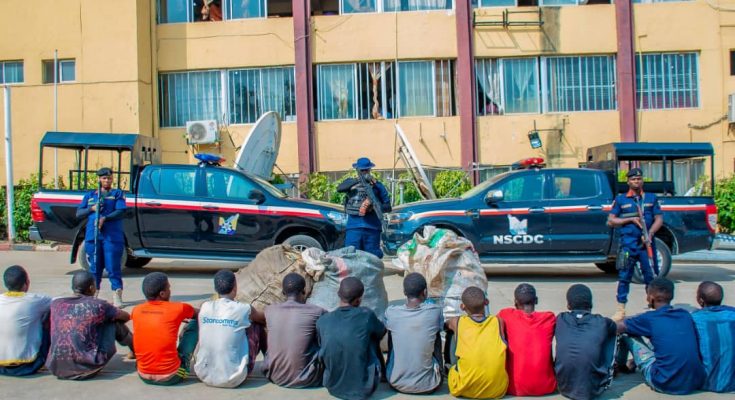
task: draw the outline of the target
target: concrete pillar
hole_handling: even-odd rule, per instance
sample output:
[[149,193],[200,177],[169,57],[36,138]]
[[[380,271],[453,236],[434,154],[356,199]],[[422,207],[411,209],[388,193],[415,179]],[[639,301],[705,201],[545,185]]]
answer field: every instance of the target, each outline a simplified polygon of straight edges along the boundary
[[298,160],[300,178],[300,182],[305,181],[307,174],[315,171],[315,154],[313,134],[314,125],[313,104],[313,78],[311,54],[310,0],[296,0],[292,1],[293,11],[295,62],[295,82],[296,104]]
[[460,121],[461,161],[462,168],[471,172],[473,184],[478,184],[479,175],[477,171],[472,171],[472,167],[479,161],[478,154],[478,143],[476,133],[476,127],[475,106],[476,102],[475,89],[474,63],[472,14],[473,10],[469,0],[458,0],[456,4],[457,57],[456,69],[457,73],[457,102]]
[[617,36],[617,56],[616,60],[617,74],[617,94],[620,130],[620,140],[624,142],[635,142],[639,138],[636,129],[635,63],[634,40],[633,9],[632,0],[615,0]]

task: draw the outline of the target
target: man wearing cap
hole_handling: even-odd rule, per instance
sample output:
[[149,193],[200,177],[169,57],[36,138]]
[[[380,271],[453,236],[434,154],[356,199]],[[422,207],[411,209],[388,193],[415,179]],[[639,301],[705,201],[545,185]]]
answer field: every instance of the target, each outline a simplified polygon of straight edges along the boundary
[[[625,316],[625,308],[631,282],[636,264],[639,264],[646,286],[653,278],[653,274],[646,248],[642,228],[647,227],[651,241],[663,223],[662,212],[657,198],[653,193],[644,193],[642,172],[641,168],[631,168],[627,174],[627,182],[629,189],[627,193],[617,195],[613,203],[612,209],[608,219],[608,226],[619,229],[619,242],[620,246],[618,268],[617,310],[612,319],[620,322]],[[639,218],[639,209],[642,209],[643,221]]]
[[359,250],[367,251],[382,259],[383,253],[380,248],[380,236],[382,229],[382,223],[375,211],[375,207],[379,207],[384,212],[391,212],[390,196],[382,183],[377,181],[370,173],[374,165],[367,157],[361,157],[352,166],[363,176],[368,183],[376,198],[381,204],[373,205],[367,190],[358,178],[347,178],[338,186],[337,191],[341,193],[346,193],[345,208],[348,218],[346,229],[345,247],[352,246]]
[[[95,276],[96,288],[100,288],[103,272],[106,268],[113,293],[113,302],[116,307],[122,307],[122,293],[121,260],[125,246],[125,239],[122,225],[126,207],[125,197],[121,189],[112,189],[112,170],[108,168],[102,168],[97,171],[99,182],[99,190],[95,189],[86,194],[77,209],[76,216],[81,219],[87,217],[87,220],[84,245],[89,266],[89,272]],[[97,242],[95,248],[95,233],[97,229]],[[99,221],[97,221],[97,210],[99,206]]]

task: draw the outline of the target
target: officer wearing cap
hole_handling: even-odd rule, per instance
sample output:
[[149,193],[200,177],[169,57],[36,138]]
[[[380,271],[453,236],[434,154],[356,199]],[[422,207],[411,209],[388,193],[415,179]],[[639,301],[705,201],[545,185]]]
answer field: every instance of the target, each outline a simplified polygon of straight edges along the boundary
[[[374,209],[378,206],[384,212],[391,212],[391,198],[383,184],[375,179],[370,173],[374,165],[367,157],[361,157],[352,165],[371,187],[366,189],[358,178],[347,178],[337,188],[338,192],[347,194],[345,202],[345,210],[348,216],[345,240],[345,247],[352,246],[359,250],[370,252],[380,258],[384,257],[380,245],[380,237],[382,229],[382,224]],[[367,189],[374,191],[375,197],[381,204],[373,204],[368,195]]]
[[[123,306],[122,297],[123,284],[121,274],[121,260],[125,246],[125,239],[122,225],[126,207],[125,194],[119,189],[112,189],[112,170],[108,168],[102,168],[97,171],[99,183],[99,188],[89,192],[85,195],[77,209],[76,215],[78,219],[87,218],[84,244],[90,273],[95,276],[97,288],[100,288],[103,272],[106,268],[113,293],[113,304],[118,307]],[[95,233],[97,229],[97,245],[95,248]],[[99,206],[99,221],[97,221],[97,210]],[[95,263],[95,254],[97,255]]]
[[[662,212],[656,195],[643,192],[643,174],[641,168],[631,168],[627,174],[627,182],[629,189],[627,193],[617,195],[613,203],[611,212],[608,218],[608,226],[619,229],[619,238],[618,269],[617,310],[612,318],[618,322],[625,317],[625,307],[635,267],[638,263],[646,285],[653,279],[652,265],[650,264],[643,232],[644,227],[648,228],[649,238],[653,241],[655,234],[663,224]],[[640,217],[641,212],[643,216],[643,222]],[[654,248],[654,258],[656,253]]]

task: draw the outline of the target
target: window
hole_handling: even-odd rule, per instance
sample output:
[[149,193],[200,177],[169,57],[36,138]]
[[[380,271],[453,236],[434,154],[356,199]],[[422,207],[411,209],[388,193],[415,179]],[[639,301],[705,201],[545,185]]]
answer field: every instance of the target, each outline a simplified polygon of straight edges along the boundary
[[[72,82],[76,80],[75,75],[75,59],[66,59],[64,60],[58,60],[57,68],[58,78],[58,82]],[[54,83],[54,60],[42,60],[42,83]]]
[[506,113],[535,113],[539,112],[539,83],[538,60],[534,58],[518,58],[516,59],[506,59],[502,61],[503,69],[504,111]]
[[448,116],[456,114],[456,105],[454,99],[454,80],[455,74],[453,60],[439,60],[435,61],[404,61],[398,62],[398,117],[421,116]]
[[377,12],[378,11],[376,2],[379,0],[340,0],[341,4],[341,10],[340,14],[363,13]]
[[248,181],[242,176],[223,169],[209,169],[206,171],[207,193],[208,198],[227,200],[248,200],[248,196],[255,187],[252,183]]
[[730,74],[731,76],[735,76],[735,50],[730,50]]
[[0,62],[0,84],[21,83],[24,81],[23,66],[23,61],[6,61],[4,62]]
[[267,0],[214,0],[205,7],[205,0],[157,0],[157,20],[159,24],[207,21],[215,21],[251,18],[262,18],[271,15],[288,16],[292,14],[290,3],[286,4],[283,0],[272,0],[271,3],[275,3],[273,12],[269,12],[269,5]]
[[616,109],[615,64],[614,56],[581,56],[579,57],[550,57],[542,59],[546,70],[544,77],[544,110],[550,112],[612,110]]
[[543,173],[530,173],[514,177],[501,184],[498,188],[503,191],[504,201],[528,201],[541,200],[543,197],[543,184],[544,180]]
[[372,62],[356,64],[326,64],[317,66],[317,110],[316,114],[318,120],[352,119],[377,119],[392,118],[394,114],[394,103],[395,92],[394,88],[395,76],[394,62]]
[[220,71],[201,71],[197,72],[166,73],[160,74],[159,82],[160,86],[160,127],[176,127],[185,126],[187,121],[214,119],[219,120],[222,116],[222,79]]
[[655,53],[636,56],[636,100],[638,108],[647,109],[695,108],[699,106],[698,57],[698,53]]
[[418,11],[452,9],[452,0],[383,0],[384,11],[388,12],[403,11]]
[[473,0],[473,6],[478,7],[516,7],[516,0]]
[[228,110],[229,122],[235,124],[242,124],[253,123],[264,113],[268,111],[276,111],[284,121],[294,121],[296,109],[295,96],[294,67],[280,67],[256,69],[240,69],[228,71]]
[[157,7],[158,24],[167,23],[178,23],[191,21],[191,16],[194,10],[190,5],[192,4],[191,0],[158,0]]
[[268,15],[266,0],[230,0],[225,2],[227,7],[227,19],[261,18]]
[[180,196],[195,197],[195,179],[196,169],[168,168],[158,168],[151,173],[151,181],[154,190],[158,195]]
[[318,73],[319,89],[318,96],[318,119],[323,120],[346,119],[355,119],[357,114],[356,101],[357,84],[356,69],[356,64],[337,64],[333,65],[318,65]]
[[565,172],[554,172],[552,195],[552,199],[580,199],[597,197],[600,193],[597,179],[595,174],[584,171],[569,171]]

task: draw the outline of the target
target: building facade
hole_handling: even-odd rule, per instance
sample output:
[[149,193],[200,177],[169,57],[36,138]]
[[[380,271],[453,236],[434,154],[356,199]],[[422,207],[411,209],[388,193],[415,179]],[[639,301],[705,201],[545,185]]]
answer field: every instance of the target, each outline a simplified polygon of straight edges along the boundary
[[[707,141],[716,146],[716,175],[725,176],[735,172],[735,147],[728,120],[728,96],[735,91],[735,0],[656,1],[554,0],[385,0],[215,0],[207,11],[200,0],[63,0],[59,1],[25,0],[23,7],[0,17],[0,63],[3,83],[11,85],[15,179],[25,178],[37,170],[39,141],[45,131],[125,132],[135,132],[160,138],[164,162],[192,162],[192,151],[218,152],[230,160],[262,111],[277,110],[284,121],[278,167],[288,173],[347,170],[357,157],[368,156],[386,170],[396,165],[395,123],[401,126],[423,164],[431,166],[480,170],[482,177],[502,170],[522,157],[542,156],[552,166],[576,166],[584,162],[587,147],[614,141]],[[185,124],[194,120],[218,120],[220,127],[220,142],[195,149],[186,144]],[[682,172],[696,180],[704,165],[681,165]],[[536,130],[544,146],[532,150],[528,134]],[[69,155],[59,155],[60,170],[74,162]],[[57,91],[57,119],[54,112],[54,87]],[[53,75],[56,49],[58,77]],[[110,164],[102,155],[95,164]]]

